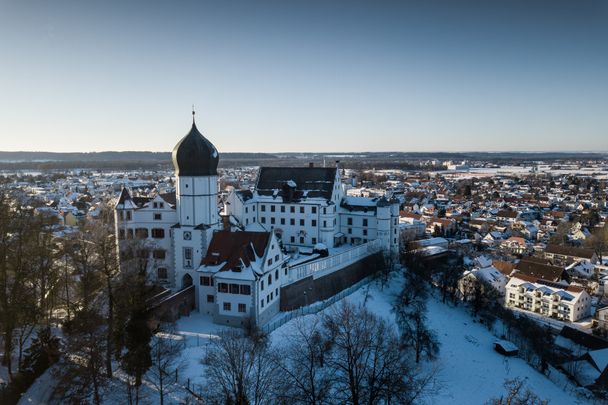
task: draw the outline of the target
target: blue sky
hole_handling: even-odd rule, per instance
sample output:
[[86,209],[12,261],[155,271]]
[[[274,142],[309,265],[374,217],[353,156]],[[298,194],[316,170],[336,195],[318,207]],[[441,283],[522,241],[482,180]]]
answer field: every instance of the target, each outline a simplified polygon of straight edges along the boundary
[[0,0],[0,150],[98,151],[107,150],[140,150],[169,151],[189,129],[191,104],[196,104],[198,128],[222,151],[446,151],[555,150],[608,151],[608,2],[598,1],[328,1],[65,1]]

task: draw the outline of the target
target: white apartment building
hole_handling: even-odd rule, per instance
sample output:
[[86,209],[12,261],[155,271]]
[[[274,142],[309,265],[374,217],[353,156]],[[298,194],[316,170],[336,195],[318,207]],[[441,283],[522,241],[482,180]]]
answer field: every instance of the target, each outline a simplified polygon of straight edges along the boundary
[[513,275],[506,286],[505,305],[508,307],[517,308],[540,314],[544,316],[572,322],[575,322],[586,317],[590,316],[591,298],[583,288],[575,286],[571,286],[565,287],[559,284],[548,282],[524,275]]

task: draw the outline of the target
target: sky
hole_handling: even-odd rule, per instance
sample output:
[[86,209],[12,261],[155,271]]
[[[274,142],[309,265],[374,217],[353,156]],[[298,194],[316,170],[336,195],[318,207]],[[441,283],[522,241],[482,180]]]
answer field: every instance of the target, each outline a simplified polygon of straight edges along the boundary
[[608,151],[608,1],[517,0],[323,1],[224,1],[0,0],[0,151],[79,151],[134,150],[169,151],[190,129],[192,104],[196,108],[197,127],[222,152],[498,151]]

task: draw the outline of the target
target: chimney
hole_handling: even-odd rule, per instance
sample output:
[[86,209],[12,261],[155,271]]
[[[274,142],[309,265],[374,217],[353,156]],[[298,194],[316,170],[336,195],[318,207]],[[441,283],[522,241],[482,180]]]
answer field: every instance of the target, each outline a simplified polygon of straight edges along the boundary
[[310,168],[314,168],[314,162],[309,162],[308,168],[309,167]]
[[340,162],[340,160],[336,160],[335,162],[336,168],[339,168]]

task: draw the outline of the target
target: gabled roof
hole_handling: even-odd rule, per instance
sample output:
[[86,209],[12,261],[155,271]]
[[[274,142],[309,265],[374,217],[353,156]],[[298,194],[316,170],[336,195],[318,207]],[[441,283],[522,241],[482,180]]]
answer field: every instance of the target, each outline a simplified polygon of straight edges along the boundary
[[516,211],[502,210],[496,214],[497,217],[512,218],[517,218],[519,214]]
[[332,195],[336,174],[336,168],[294,167],[261,167],[256,185],[256,190],[259,195],[266,196],[275,196],[282,197],[284,201],[298,201],[308,198],[319,197],[330,200]]
[[520,274],[524,274],[533,277],[553,282],[558,282],[565,278],[565,269],[555,266],[540,263],[532,261],[526,259],[522,259],[519,263],[516,264],[515,268]]
[[604,339],[594,335],[580,331],[578,329],[567,326],[564,326],[561,331],[560,335],[580,345],[589,348],[587,349],[595,350],[608,348],[608,341]]
[[176,204],[176,193],[174,190],[173,192],[165,193],[161,193],[160,196],[163,200],[171,205],[175,206]]
[[206,255],[202,261],[202,265],[214,266],[224,264],[218,271],[224,271],[236,268],[242,264],[247,267],[258,258],[263,256],[269,241],[271,234],[268,232],[256,232],[242,231],[238,232],[224,231],[219,231],[214,233]]
[[578,257],[583,258],[590,259],[594,256],[594,251],[590,249],[558,245],[550,244],[546,246],[545,252],[548,253],[555,254],[573,257]]

